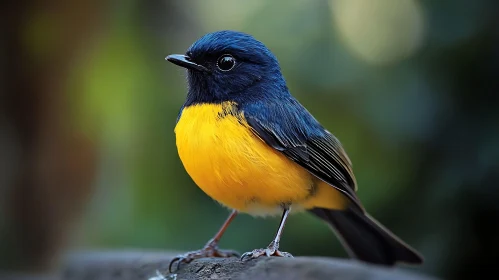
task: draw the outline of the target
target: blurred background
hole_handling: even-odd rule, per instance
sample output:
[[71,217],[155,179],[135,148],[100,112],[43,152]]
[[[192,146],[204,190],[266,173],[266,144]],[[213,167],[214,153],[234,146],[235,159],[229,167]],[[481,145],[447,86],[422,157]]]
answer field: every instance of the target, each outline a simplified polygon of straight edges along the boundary
[[[406,268],[449,279],[466,279],[476,276],[499,261],[499,97],[499,5],[497,1],[429,0],[233,1],[130,0],[120,1],[73,0],[27,1],[3,3],[0,18],[3,38],[0,45],[0,268],[42,272],[57,267],[65,253],[74,250],[99,250],[130,249],[186,251],[201,248],[218,229],[229,213],[199,190],[184,170],[176,151],[174,132],[175,120],[186,93],[185,71],[163,60],[167,54],[183,52],[203,34],[222,29],[232,29],[250,33],[267,45],[277,55],[292,94],[312,112],[318,120],[342,141],[353,162],[359,186],[359,196],[371,214],[425,256],[426,262],[420,267]],[[345,252],[327,226],[309,214],[298,214],[291,217],[284,232],[281,247],[297,256],[307,255],[345,257]],[[241,214],[231,226],[219,245],[242,252],[268,245],[277,229],[279,218],[255,218]]]

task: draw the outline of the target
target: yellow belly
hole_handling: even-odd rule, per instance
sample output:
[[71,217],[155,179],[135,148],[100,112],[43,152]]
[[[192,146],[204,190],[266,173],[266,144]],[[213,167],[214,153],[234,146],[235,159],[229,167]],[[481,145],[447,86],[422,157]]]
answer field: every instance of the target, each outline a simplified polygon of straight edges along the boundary
[[282,204],[293,204],[293,209],[318,207],[331,208],[343,208],[345,203],[344,197],[332,187],[319,181],[303,168],[269,146],[251,132],[242,115],[234,110],[231,103],[225,103],[216,105],[212,104],[195,105],[184,108],[175,130],[177,147],[180,158],[186,170],[196,184],[209,196],[225,206],[239,211],[257,215],[278,214]]

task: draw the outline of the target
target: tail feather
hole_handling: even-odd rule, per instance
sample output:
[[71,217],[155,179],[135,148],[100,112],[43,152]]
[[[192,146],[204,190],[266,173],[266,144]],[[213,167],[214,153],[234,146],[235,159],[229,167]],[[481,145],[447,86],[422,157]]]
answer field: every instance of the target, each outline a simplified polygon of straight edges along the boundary
[[330,225],[343,243],[346,249],[351,256],[366,262],[377,264],[390,266],[398,262],[402,262],[412,264],[419,264],[423,262],[422,256],[416,251],[397,237],[378,222],[361,211],[351,207],[345,210],[332,210],[320,208],[315,208],[310,211],[324,220]]

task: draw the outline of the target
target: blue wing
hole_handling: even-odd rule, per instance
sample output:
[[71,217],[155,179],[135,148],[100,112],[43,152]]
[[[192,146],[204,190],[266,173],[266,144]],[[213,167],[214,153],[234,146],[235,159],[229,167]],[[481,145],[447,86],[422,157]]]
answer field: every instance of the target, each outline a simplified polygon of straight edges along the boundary
[[356,181],[352,170],[351,163],[339,140],[327,130],[323,128],[307,110],[293,98],[287,98],[276,102],[256,102],[244,105],[241,109],[247,122],[257,136],[270,146],[279,151],[317,177],[343,193],[352,200],[356,206],[363,210],[362,206],[356,195]]

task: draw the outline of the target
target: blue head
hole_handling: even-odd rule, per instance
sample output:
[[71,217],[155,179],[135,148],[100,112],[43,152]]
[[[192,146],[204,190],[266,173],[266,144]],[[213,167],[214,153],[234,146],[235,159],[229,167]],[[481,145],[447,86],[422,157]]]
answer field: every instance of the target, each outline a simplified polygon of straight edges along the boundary
[[224,30],[206,34],[190,46],[185,55],[171,55],[167,57],[168,61],[187,69],[188,83],[188,93],[186,105],[201,103],[218,103],[226,101],[233,101],[240,103],[250,100],[260,100],[264,98],[279,98],[288,93],[277,59],[265,45],[250,35],[240,32]]

